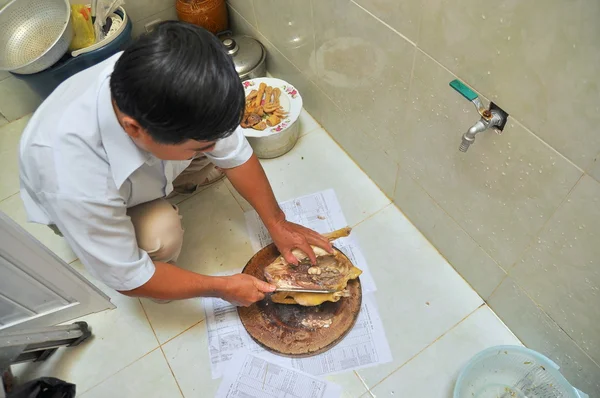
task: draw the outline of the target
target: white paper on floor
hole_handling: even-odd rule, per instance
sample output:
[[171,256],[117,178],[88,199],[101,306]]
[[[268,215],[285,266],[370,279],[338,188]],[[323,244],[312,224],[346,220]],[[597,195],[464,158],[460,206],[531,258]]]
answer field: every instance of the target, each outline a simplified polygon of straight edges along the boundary
[[223,300],[214,298],[203,298],[207,321],[208,343],[212,378],[216,379],[222,377],[230,367],[232,359],[238,352],[246,350],[279,365],[290,367],[317,376],[334,374],[373,366],[391,361],[392,357],[379,314],[374,294],[364,294],[362,306],[355,325],[345,338],[338,344],[326,352],[312,357],[294,359],[280,356],[270,353],[254,342],[243,326],[239,318],[236,307]]
[[[356,241],[352,236],[335,240],[335,246],[345,253],[357,267],[364,270],[360,277],[363,294],[363,300],[360,313],[353,328],[343,340],[327,352],[308,358],[293,359],[272,354],[255,343],[242,325],[236,307],[223,300],[212,298],[203,299],[206,316],[208,335],[208,341],[212,378],[216,379],[222,377],[230,368],[232,359],[241,351],[248,351],[278,365],[295,369],[317,376],[334,374],[373,366],[392,361],[392,357],[379,314],[374,294],[376,287],[365,259]],[[348,226],[334,191],[331,189],[280,203],[287,220],[309,227],[321,233],[330,232]],[[271,242],[269,233],[255,211],[250,211],[245,214],[251,242],[256,252]]]
[[282,366],[258,357],[246,351],[240,351],[232,360],[230,365],[216,394],[216,398],[273,398],[286,397],[309,398],[340,398],[342,391],[341,387],[337,384],[320,379],[289,367]]
[[[348,226],[340,205],[333,189],[326,190],[279,203],[286,216],[287,220],[312,229],[320,233],[331,232]],[[360,277],[363,293],[376,291],[376,286],[366,261],[352,233],[349,237],[334,240],[334,245],[350,259],[354,265],[364,272]],[[251,244],[256,252],[273,241],[256,211],[252,210],[245,213],[246,222]]]

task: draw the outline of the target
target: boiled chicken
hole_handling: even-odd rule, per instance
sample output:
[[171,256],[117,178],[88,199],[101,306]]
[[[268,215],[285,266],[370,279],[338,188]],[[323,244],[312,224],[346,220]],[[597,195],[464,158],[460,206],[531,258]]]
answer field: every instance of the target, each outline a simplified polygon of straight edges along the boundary
[[[297,249],[291,252],[299,261],[298,265],[289,264],[281,255],[265,268],[264,273],[267,280],[281,289],[333,290],[335,293],[311,293],[289,292],[276,292],[271,296],[271,300],[276,303],[287,304],[299,304],[305,306],[312,306],[319,305],[327,301],[337,302],[343,297],[348,297],[349,293],[346,287],[349,280],[357,278],[362,272],[350,262],[346,256],[337,250],[331,253],[315,246],[311,246],[317,258],[317,265],[312,265],[308,256],[303,252]],[[350,228],[333,232],[327,236],[330,240],[349,235]]]

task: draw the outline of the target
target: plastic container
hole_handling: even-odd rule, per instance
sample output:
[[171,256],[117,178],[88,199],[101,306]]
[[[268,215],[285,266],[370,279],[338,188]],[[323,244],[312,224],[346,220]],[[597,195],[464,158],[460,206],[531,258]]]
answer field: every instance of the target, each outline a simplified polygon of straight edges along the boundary
[[[71,52],[71,57],[76,57],[82,54],[88,53],[101,48],[108,46],[109,43],[116,39],[122,38],[121,33],[131,26],[128,22],[128,17],[125,11],[122,7],[118,7],[113,14],[109,15],[112,19],[112,25],[107,35],[105,35],[103,39],[89,46]],[[116,18],[120,16],[120,19]]]
[[519,346],[496,346],[485,350],[473,357],[460,373],[454,391],[454,398],[589,398],[587,395],[573,387],[558,370],[559,366],[548,358],[532,350]]

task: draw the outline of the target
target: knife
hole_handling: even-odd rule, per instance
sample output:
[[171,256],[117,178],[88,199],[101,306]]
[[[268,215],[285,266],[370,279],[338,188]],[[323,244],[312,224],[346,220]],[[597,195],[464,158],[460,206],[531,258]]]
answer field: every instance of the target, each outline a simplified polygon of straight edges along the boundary
[[337,291],[335,290],[323,290],[307,289],[287,288],[278,288],[273,292],[285,292],[306,293],[325,293],[329,294],[334,293]]

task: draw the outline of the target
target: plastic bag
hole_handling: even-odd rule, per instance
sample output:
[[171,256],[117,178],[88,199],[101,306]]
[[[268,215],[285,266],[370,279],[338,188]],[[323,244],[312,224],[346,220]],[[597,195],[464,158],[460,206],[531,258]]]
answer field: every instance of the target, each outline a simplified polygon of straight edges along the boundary
[[94,27],[96,36],[96,42],[101,41],[105,36],[105,32],[104,28],[106,24],[107,19],[114,11],[125,3],[123,0],[92,0],[92,7],[94,7],[94,1],[95,3],[95,12],[96,18],[94,23]]
[[48,377],[45,377],[36,379],[15,387],[7,396],[7,398],[74,398],[76,395],[76,387],[75,385],[56,378]]
[[89,7],[81,4],[71,5],[71,18],[73,29],[73,38],[70,44],[69,49],[70,52],[77,50],[93,45],[96,41],[96,37],[93,25],[91,19],[91,12]]

